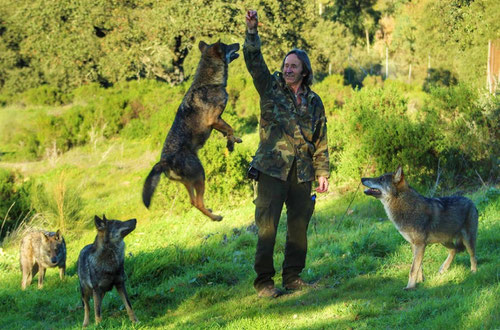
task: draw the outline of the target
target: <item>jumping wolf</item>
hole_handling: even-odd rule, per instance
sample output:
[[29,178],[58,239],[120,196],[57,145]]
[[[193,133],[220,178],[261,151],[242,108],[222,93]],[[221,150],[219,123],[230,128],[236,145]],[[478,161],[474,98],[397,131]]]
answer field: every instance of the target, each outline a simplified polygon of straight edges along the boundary
[[20,247],[20,263],[22,275],[21,289],[25,290],[27,286],[31,284],[33,276],[38,272],[38,288],[41,289],[43,285],[46,269],[52,267],[58,267],[61,281],[64,278],[66,266],[66,247],[64,239],[59,230],[57,232],[39,231],[30,232],[22,239]]
[[413,260],[409,275],[409,280],[405,289],[412,289],[416,287],[416,283],[424,281],[422,261],[426,245],[434,243],[440,243],[450,250],[448,256],[439,269],[440,274],[445,272],[449,267],[457,252],[461,252],[466,248],[470,256],[471,271],[476,273],[477,265],[475,252],[478,222],[478,212],[472,201],[464,197],[458,196],[435,198],[427,198],[422,196],[407,184],[401,165],[395,172],[385,174],[377,178],[361,178],[362,184],[369,188],[363,192],[367,195],[372,196],[381,201],[389,218],[401,234],[411,245],[413,253]]
[[228,94],[226,90],[229,63],[238,57],[239,43],[229,45],[219,42],[209,45],[201,41],[198,46],[202,54],[193,82],[179,107],[174,121],[165,141],[161,154],[161,159],[153,168],[146,179],[143,188],[142,196],[145,206],[149,207],[152,196],[163,172],[171,180],[180,181],[187,189],[192,205],[214,221],[222,221],[222,216],[216,215],[204,206],[205,176],[204,169],[197,154],[198,150],[203,147],[213,129],[220,131],[227,139],[227,147],[230,152],[234,149],[234,143],[242,142],[240,138],[235,137],[232,127],[221,118],[228,99]]
[[111,290],[114,285],[124,304],[130,319],[133,322],[138,322],[128,298],[125,286],[124,258],[125,244],[122,239],[136,228],[136,219],[132,219],[127,221],[107,220],[104,215],[102,219],[95,215],[94,221],[97,231],[97,235],[93,244],[85,246],[81,251],[78,260],[78,274],[82,299],[84,310],[84,317],[83,326],[86,327],[89,323],[89,315],[90,311],[89,302],[90,297],[93,296],[94,304],[95,321],[97,325],[102,320],[101,313],[101,306],[105,293]]

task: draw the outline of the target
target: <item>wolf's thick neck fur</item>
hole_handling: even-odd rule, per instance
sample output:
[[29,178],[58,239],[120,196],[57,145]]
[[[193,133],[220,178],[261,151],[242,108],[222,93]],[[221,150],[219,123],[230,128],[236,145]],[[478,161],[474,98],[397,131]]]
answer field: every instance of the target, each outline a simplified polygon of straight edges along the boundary
[[412,214],[424,210],[419,210],[419,205],[423,205],[420,202],[425,198],[412,188],[405,183],[403,187],[399,188],[397,194],[386,198],[381,199],[385,210],[389,217],[392,222],[399,228],[399,226],[403,226],[412,222]]
[[94,259],[102,264],[101,265],[109,270],[114,270],[118,268],[123,264],[124,260],[125,244],[123,240],[117,243],[113,243],[107,238],[105,233],[98,233],[93,244],[93,248],[91,254]]
[[[206,56],[202,55],[196,71],[190,90],[196,89],[198,87],[206,85],[223,85],[224,87],[227,85],[228,71],[228,66],[226,62],[222,59],[217,57],[215,61],[213,56]],[[205,50],[207,52],[216,52],[213,48]]]

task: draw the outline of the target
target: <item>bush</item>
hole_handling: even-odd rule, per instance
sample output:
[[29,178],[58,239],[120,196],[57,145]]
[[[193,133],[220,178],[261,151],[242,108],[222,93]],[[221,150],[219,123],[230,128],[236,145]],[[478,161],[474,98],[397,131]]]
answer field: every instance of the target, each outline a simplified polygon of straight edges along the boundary
[[[439,173],[441,189],[456,189],[461,186],[481,183],[477,176],[494,181],[499,177],[498,161],[499,147],[498,133],[499,121],[497,116],[492,115],[499,101],[479,102],[479,96],[466,86],[442,87],[432,88],[430,97],[425,99],[425,104],[419,109],[413,110],[399,84],[386,84],[383,89],[363,89],[353,94],[341,111],[334,112],[328,127],[329,145],[334,174],[337,182],[358,182],[361,175],[380,174],[394,170],[400,163],[411,176],[414,184],[434,185]],[[370,172],[364,173],[366,167]],[[407,93],[413,93],[410,88]]]
[[431,96],[424,107],[426,112],[434,114],[434,125],[440,133],[437,139],[436,149],[437,155],[441,160],[442,171],[447,178],[455,180],[455,184],[462,185],[473,181],[477,182],[478,175],[486,180],[494,181],[499,177],[498,158],[500,151],[499,133],[500,123],[498,115],[500,111],[500,102],[495,96],[481,98],[477,92],[465,85],[460,84],[449,88],[438,87],[430,89]]
[[354,91],[350,86],[344,86],[343,81],[344,78],[340,75],[329,75],[323,80],[319,83],[313,85],[312,90],[318,94],[321,98],[323,102],[327,116],[335,112],[335,110],[341,108],[345,104],[346,100],[351,97]]
[[0,222],[0,240],[4,238],[10,232],[16,229],[22,221],[30,212],[30,200],[29,193],[31,182],[19,183],[22,179],[19,174],[0,168]]
[[61,90],[59,88],[47,85],[41,85],[41,86],[30,89],[23,93],[21,97],[25,104],[36,105],[58,105],[65,104],[71,101],[71,96],[65,93]]
[[432,131],[426,116],[417,121],[410,120],[407,116],[407,100],[397,89],[363,89],[353,94],[352,98],[348,100],[342,111],[342,115],[337,113],[336,120],[330,120],[329,140],[331,157],[334,164],[334,170],[337,180],[346,181],[358,181],[364,170],[369,165],[372,172],[393,171],[400,163],[412,169],[411,173],[418,175],[433,167],[433,150],[434,144]]
[[83,207],[83,202],[80,196],[79,190],[75,186],[68,185],[66,176],[63,169],[53,180],[40,180],[32,185],[31,194],[32,203],[35,210],[39,213],[46,219],[49,226],[53,228],[58,228],[64,233],[68,227],[74,227],[80,219],[80,212]]

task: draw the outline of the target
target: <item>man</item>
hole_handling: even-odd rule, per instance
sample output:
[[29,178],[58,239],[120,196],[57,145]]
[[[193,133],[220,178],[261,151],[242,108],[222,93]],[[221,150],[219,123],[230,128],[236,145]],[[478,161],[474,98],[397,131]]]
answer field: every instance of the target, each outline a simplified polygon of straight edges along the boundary
[[251,164],[251,171],[258,175],[255,221],[258,227],[258,240],[254,268],[257,274],[254,285],[260,297],[279,297],[283,292],[275,287],[273,279],[275,272],[273,261],[273,254],[277,229],[283,205],[287,206],[287,233],[282,275],[282,282],[285,290],[299,290],[309,285],[299,277],[305,265],[307,246],[307,228],[314,209],[315,196],[311,196],[312,182],[318,180],[317,192],[322,193],[328,191],[329,163],[325,111],[320,97],[310,89],[313,77],[310,61],[306,53],[302,50],[294,49],[285,56],[280,72],[270,73],[261,53],[259,36],[257,31],[258,23],[257,11],[249,10],[246,16],[247,31],[243,50],[246,64],[260,97],[260,144]]

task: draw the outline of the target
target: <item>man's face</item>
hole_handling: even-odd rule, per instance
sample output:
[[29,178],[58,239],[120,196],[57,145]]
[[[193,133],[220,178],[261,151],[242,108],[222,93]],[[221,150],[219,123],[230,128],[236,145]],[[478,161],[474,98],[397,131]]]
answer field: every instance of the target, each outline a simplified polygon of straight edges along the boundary
[[292,53],[285,58],[283,69],[284,78],[287,85],[292,86],[300,85],[304,77],[303,70],[302,62],[297,56],[297,55]]

